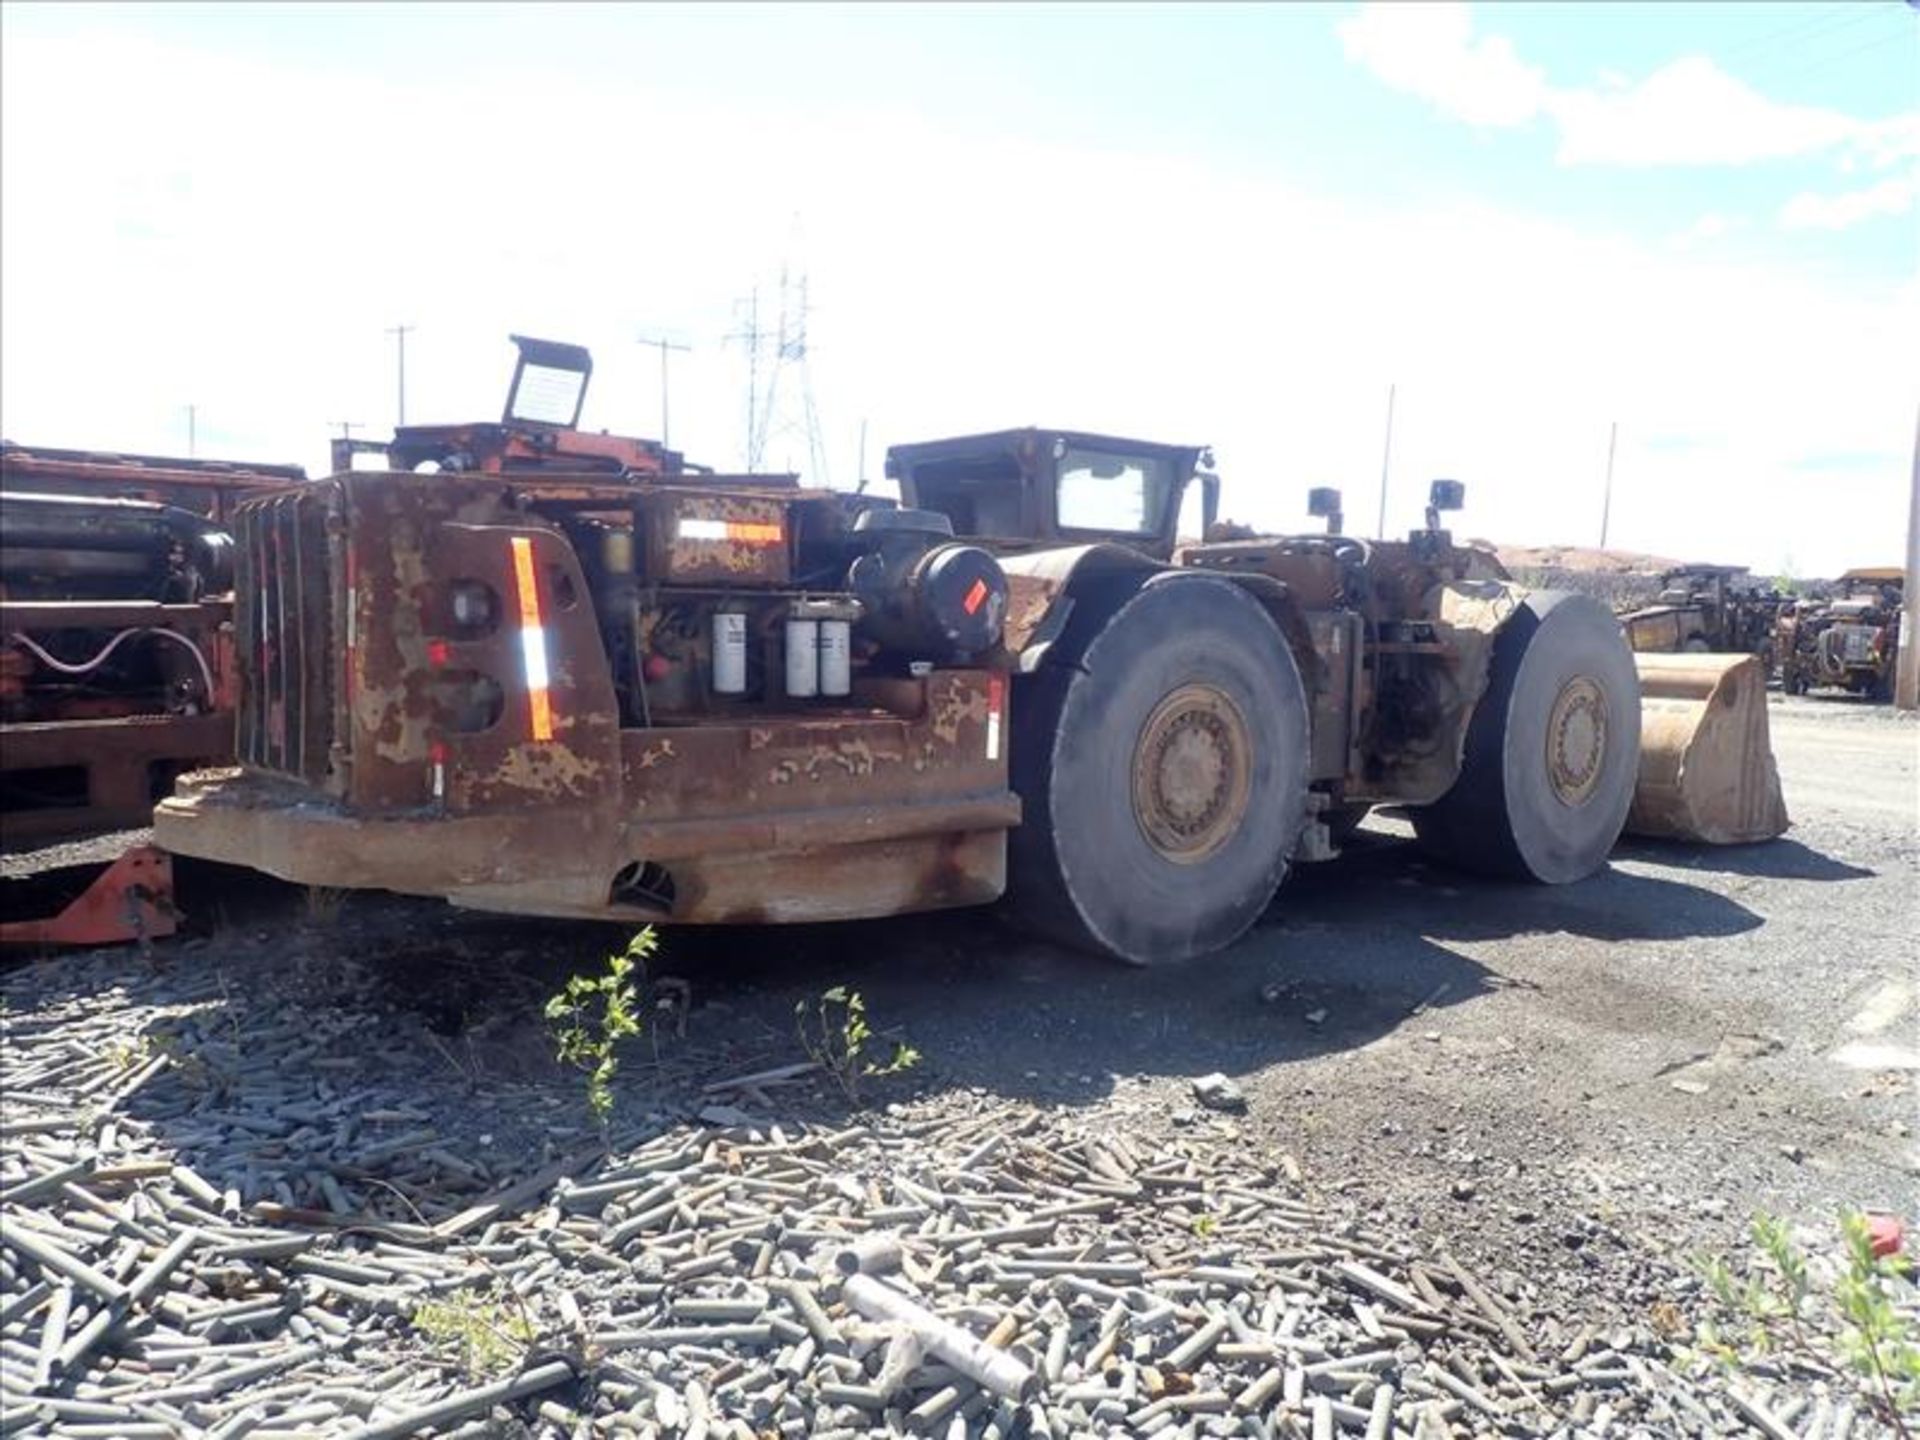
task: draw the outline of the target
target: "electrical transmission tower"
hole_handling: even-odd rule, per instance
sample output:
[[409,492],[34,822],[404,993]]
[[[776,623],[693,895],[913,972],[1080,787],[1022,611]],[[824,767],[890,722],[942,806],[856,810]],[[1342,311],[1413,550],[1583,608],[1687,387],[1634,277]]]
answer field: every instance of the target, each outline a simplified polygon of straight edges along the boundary
[[780,276],[776,318],[772,330],[761,328],[759,287],[742,302],[746,312],[742,328],[727,338],[745,347],[748,370],[745,457],[747,471],[762,471],[770,462],[789,470],[803,470],[810,484],[829,485],[829,468],[817,412],[810,371],[807,326],[809,307],[807,277],[784,262]]

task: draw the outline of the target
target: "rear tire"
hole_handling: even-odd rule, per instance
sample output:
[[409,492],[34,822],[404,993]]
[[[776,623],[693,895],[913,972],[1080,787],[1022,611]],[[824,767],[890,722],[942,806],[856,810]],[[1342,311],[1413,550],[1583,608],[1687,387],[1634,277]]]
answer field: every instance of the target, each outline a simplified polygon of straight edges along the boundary
[[1009,907],[1022,923],[1065,944],[1139,965],[1178,961],[1225,947],[1247,930],[1272,900],[1301,832],[1306,797],[1307,709],[1296,662],[1274,622],[1245,590],[1218,577],[1182,576],[1139,588],[1120,600],[1089,637],[1078,665],[1064,657],[1016,680],[1010,768],[1025,811],[1010,840]]
[[1424,848],[1445,862],[1492,875],[1558,884],[1582,879],[1603,866],[1624,825],[1637,779],[1640,731],[1639,686],[1631,654],[1615,618],[1592,598],[1560,592],[1533,592],[1496,639],[1487,688],[1470,722],[1462,771],[1453,788],[1438,803],[1412,812],[1416,833]]

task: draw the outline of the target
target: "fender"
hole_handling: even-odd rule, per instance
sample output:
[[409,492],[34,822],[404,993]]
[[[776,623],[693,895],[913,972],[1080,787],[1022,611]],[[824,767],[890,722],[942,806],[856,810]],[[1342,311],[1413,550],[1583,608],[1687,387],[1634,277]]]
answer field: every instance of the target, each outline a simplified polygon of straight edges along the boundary
[[1250,592],[1271,615],[1286,641],[1310,694],[1322,685],[1324,666],[1307,625],[1282,582],[1265,575],[1167,565],[1125,545],[1102,543],[1000,557],[1010,583],[1010,602],[1003,642],[1019,673],[1030,674],[1046,663],[1077,666],[1101,620],[1138,588],[1204,576],[1226,580]]
[[1110,592],[1130,593],[1157,573],[1167,573],[1168,566],[1129,547],[1111,542],[1034,551],[998,557],[1009,581],[1009,602],[1002,643],[1020,674],[1034,673],[1046,661],[1076,665],[1092,633],[1079,633],[1062,644],[1069,623],[1098,589],[1106,599]]

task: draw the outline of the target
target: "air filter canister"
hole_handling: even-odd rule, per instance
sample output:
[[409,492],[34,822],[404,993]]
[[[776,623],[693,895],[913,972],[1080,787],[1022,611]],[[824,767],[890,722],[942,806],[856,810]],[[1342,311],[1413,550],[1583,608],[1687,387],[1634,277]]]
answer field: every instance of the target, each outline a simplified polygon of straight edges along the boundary
[[712,682],[715,693],[727,695],[742,695],[746,689],[746,615],[736,611],[720,611],[713,615],[712,653]]
[[812,618],[789,618],[785,623],[785,660],[786,694],[793,698],[811,698],[819,693],[819,622]]

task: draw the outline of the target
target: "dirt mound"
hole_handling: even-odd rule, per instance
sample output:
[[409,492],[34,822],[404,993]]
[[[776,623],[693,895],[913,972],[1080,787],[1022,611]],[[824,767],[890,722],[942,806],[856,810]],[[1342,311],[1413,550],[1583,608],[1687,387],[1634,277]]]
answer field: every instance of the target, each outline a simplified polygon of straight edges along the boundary
[[1502,563],[1511,570],[1530,569],[1550,569],[1581,573],[1642,574],[1656,577],[1661,573],[1677,568],[1685,562],[1646,553],[1565,545],[1534,546],[1494,545],[1494,549]]

